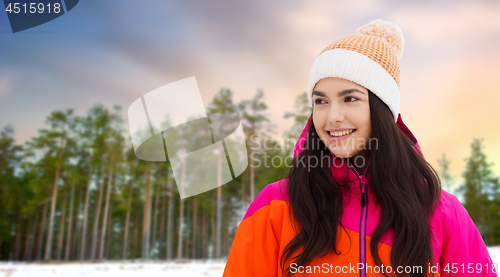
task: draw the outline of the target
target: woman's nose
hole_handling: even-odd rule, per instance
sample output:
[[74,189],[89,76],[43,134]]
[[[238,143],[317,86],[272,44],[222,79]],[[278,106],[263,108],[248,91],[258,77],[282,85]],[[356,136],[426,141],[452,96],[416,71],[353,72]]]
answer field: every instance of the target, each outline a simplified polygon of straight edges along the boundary
[[345,119],[345,116],[343,111],[338,107],[332,106],[329,112],[328,117],[330,123],[341,122]]

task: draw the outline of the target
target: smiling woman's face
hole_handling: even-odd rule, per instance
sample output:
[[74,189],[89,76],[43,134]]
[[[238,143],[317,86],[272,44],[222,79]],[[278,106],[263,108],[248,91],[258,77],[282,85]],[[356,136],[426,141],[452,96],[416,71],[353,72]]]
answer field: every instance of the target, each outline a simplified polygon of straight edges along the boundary
[[333,78],[329,77],[318,81],[312,93],[313,111],[313,120],[316,131],[323,142],[336,157],[346,158],[358,155],[368,158],[370,150],[364,149],[369,142],[371,134],[371,125],[369,99],[368,90],[365,88],[353,82],[339,78]]

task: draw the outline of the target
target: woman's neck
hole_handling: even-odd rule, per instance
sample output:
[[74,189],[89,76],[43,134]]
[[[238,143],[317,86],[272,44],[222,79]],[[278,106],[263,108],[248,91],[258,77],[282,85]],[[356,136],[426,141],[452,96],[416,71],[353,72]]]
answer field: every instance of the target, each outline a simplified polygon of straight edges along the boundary
[[362,175],[364,171],[368,165],[368,163],[370,156],[370,151],[368,150],[361,150],[359,153],[346,159],[351,165],[357,171],[359,175]]

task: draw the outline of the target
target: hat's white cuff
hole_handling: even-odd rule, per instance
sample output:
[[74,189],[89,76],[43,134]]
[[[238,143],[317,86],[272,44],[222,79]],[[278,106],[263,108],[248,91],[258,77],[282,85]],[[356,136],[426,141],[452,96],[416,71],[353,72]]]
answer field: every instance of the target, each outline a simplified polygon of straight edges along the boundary
[[356,83],[368,89],[378,96],[390,109],[396,122],[398,117],[400,104],[400,93],[398,85],[392,77],[381,65],[364,55],[357,52],[343,49],[333,49],[324,52],[316,58],[310,73],[308,88],[308,95],[309,101],[312,107],[312,92],[317,82],[323,78],[332,77],[336,77],[348,80]]

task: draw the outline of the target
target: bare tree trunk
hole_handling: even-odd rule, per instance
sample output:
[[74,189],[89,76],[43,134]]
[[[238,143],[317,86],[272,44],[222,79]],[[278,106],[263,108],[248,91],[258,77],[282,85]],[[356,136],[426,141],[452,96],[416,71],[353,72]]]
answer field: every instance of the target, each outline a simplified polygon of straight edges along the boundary
[[107,237],[105,248],[105,255],[106,259],[110,260],[110,256],[113,238],[112,237],[112,220],[113,202],[113,198],[111,198],[109,205],[109,209],[110,213],[108,217]]
[[160,227],[159,234],[160,232],[159,245],[158,258],[163,260],[163,255],[165,247],[165,233],[164,235],[165,229],[165,221],[167,201],[168,179],[168,168],[166,171],[166,175],[164,184],[160,187],[162,187],[162,204],[160,218]]
[[155,247],[156,237],[156,233],[158,217],[158,208],[161,184],[160,182],[161,176],[161,166],[158,170],[158,174],[157,181],[153,183],[154,188],[153,189],[154,195],[154,199],[153,220],[153,225],[151,243],[151,247],[153,248]]
[[[255,187],[254,178],[255,180],[254,173],[254,167],[253,158],[251,158],[250,161],[250,199],[251,203],[254,199],[255,195]],[[251,157],[253,157],[254,145],[253,139],[251,139],[251,143],[250,152]],[[252,130],[255,130],[255,127],[253,123],[252,126]]]
[[208,214],[207,210],[204,209],[203,212],[203,219],[202,223],[203,225],[202,240],[202,250],[203,248],[202,256],[204,259],[208,259],[209,255],[208,254],[208,246],[209,238],[208,219]]
[[105,174],[105,170],[104,159],[103,159],[99,184],[100,184],[99,195],[98,201],[96,203],[96,208],[94,218],[94,220],[92,238],[91,253],[90,258],[91,260],[95,259],[96,250],[97,246],[97,242],[99,231],[99,222],[103,196],[105,187],[104,182]]
[[82,236],[83,220],[80,220],[80,214],[83,214],[83,196],[86,194],[87,188],[86,186],[81,186],[80,193],[79,192],[78,202],[75,209],[75,213],[76,213],[74,222],[75,232],[71,233],[70,255],[69,260],[77,260],[80,252],[80,248],[79,247]]
[[246,209],[245,190],[245,184],[247,180],[247,173],[246,169],[243,174],[242,179],[241,200],[241,213],[243,217],[245,217],[244,216]]
[[128,234],[130,222],[131,206],[132,197],[133,189],[133,182],[134,176],[135,170],[134,172],[133,166],[129,185],[129,189],[127,199],[126,217],[125,221],[124,230],[123,247],[122,252],[122,259],[126,259],[127,257],[128,243]]
[[231,218],[230,214],[231,210],[231,204],[230,199],[225,198],[227,199],[224,203],[224,222],[223,227],[224,225],[223,232],[223,237],[224,239],[222,243],[222,251],[224,256],[228,255],[229,249],[229,239],[228,241],[229,235],[229,230],[231,223]]
[[71,187],[70,202],[70,206],[68,218],[68,226],[66,242],[65,259],[67,261],[69,260],[70,256],[71,246],[70,248],[71,242],[73,218],[74,193],[75,185],[76,184],[72,184]]
[[217,197],[217,218],[216,239],[216,259],[220,259],[221,255],[221,220],[222,222],[221,215],[221,187],[222,183],[221,174],[222,156],[221,152],[224,152],[222,151],[219,152],[218,163],[218,169],[217,176],[218,180]]
[[133,253],[132,257],[135,258],[139,256],[138,249],[139,251],[139,241],[140,223],[140,217],[139,213],[137,213],[133,224],[134,230],[134,232],[132,240]]
[[144,208],[143,223],[143,229],[142,252],[142,259],[148,259],[149,257],[150,223],[151,217],[151,198],[152,200],[151,191],[151,169],[148,168],[146,172],[145,196]]
[[14,244],[12,260],[16,261],[19,260],[20,251],[21,243],[22,228],[22,224],[20,223],[17,224],[15,239],[15,244]]
[[43,258],[42,256],[43,240],[45,228],[45,224],[47,215],[47,208],[48,204],[49,203],[45,202],[43,210],[42,221],[41,228],[38,240],[39,244],[38,243],[37,260],[42,260]]
[[[31,244],[31,228],[32,230],[31,224],[27,220],[25,231],[26,231],[25,236],[24,248],[23,252],[23,256],[22,260],[24,261],[28,261],[28,257],[29,251]],[[36,221],[35,219],[35,223],[36,225]]]
[[32,242],[29,248],[28,257],[24,259],[27,261],[31,261],[33,257],[33,252],[36,251],[38,244],[37,238],[36,234],[37,234],[38,221],[39,217],[39,213],[38,208],[37,211],[35,213],[35,221],[33,227],[32,235],[32,239],[29,241],[33,241]]
[[45,260],[51,259],[52,239],[54,218],[56,205],[59,182],[61,170],[61,162],[62,152],[65,139],[63,135],[60,142],[60,146],[58,152],[58,159],[57,157],[58,163],[56,169],[56,173],[53,188],[52,201],[51,206],[51,210],[49,224],[49,230],[48,230],[46,247],[45,256]]
[[190,200],[187,200],[186,203],[186,214],[185,218],[186,224],[184,230],[185,237],[183,241],[184,241],[183,251],[186,253],[184,255],[186,258],[190,256],[189,249],[190,251],[189,242],[190,244],[189,223],[189,216],[191,213],[191,205],[189,205]]
[[168,189],[170,194],[169,198],[168,213],[167,225],[166,254],[167,260],[172,260],[173,248],[173,221],[174,199],[174,186],[172,182],[170,182],[169,181],[167,191]]
[[206,233],[205,219],[206,213],[205,209],[202,209],[200,232],[200,248],[199,246],[200,252],[199,250],[201,259],[206,259],[205,254],[205,248],[206,250],[205,241],[205,235],[207,232]]
[[[213,247],[212,247],[210,255],[212,259],[214,259],[216,255],[216,245],[214,245],[214,243],[216,244],[217,238],[216,240],[217,232],[217,227],[216,220],[217,208],[216,209],[214,213],[212,213],[211,220],[210,225],[211,223],[212,235],[212,243],[211,243]],[[216,197],[213,201],[214,203],[214,207],[218,207],[217,206],[217,200]]]
[[92,179],[93,173],[93,167],[94,166],[90,165],[88,181],[85,200],[84,209],[83,222],[81,238],[80,257],[81,260],[85,260],[85,255],[86,237],[88,218],[88,212],[90,193]]
[[[111,155],[110,161],[110,165],[108,177],[107,191],[104,212],[104,216],[102,222],[102,236],[100,246],[99,259],[103,260],[104,254],[104,249],[106,237],[106,233],[107,221],[109,209],[110,198],[112,189],[113,181],[113,174],[114,164],[113,166],[114,159],[114,155]],[[103,189],[104,191],[104,186]]]
[[186,161],[184,157],[182,164],[181,181],[180,196],[181,194],[179,213],[179,220],[178,245],[178,249],[177,258],[180,259],[182,258],[182,242],[183,222],[183,204],[184,200],[182,198],[185,182]]
[[65,221],[65,217],[66,203],[67,199],[66,195],[64,195],[61,210],[62,210],[60,219],[59,230],[59,235],[57,249],[57,260],[61,260],[63,252],[64,232]]
[[193,198],[193,217],[192,221],[193,226],[192,230],[193,234],[192,239],[192,258],[195,259],[196,257],[196,236],[197,232],[196,228],[197,210],[197,198],[195,195]]

